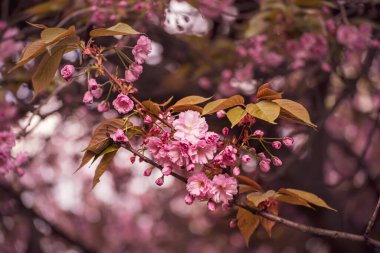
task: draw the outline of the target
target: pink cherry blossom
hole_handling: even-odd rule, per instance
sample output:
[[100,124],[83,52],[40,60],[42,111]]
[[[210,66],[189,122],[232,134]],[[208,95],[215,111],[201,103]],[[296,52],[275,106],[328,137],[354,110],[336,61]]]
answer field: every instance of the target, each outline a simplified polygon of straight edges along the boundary
[[216,113],[217,117],[217,118],[221,119],[221,118],[225,117],[226,113],[224,110],[220,110]]
[[176,131],[174,134],[174,138],[178,140],[186,140],[195,145],[198,141],[204,137],[208,129],[208,126],[204,118],[200,116],[200,112],[189,110],[180,113],[178,119],[174,120],[173,125]]
[[216,203],[227,203],[232,200],[234,195],[238,193],[237,185],[238,186],[236,179],[226,174],[215,175],[212,181],[212,187],[210,191],[213,196],[212,197],[213,201]]
[[93,102],[93,96],[90,91],[89,91],[85,92],[85,93],[83,97],[83,103],[86,104],[92,104]]
[[140,37],[137,42],[132,51],[132,53],[134,56],[135,61],[139,64],[143,64],[147,58],[149,54],[152,50],[151,41],[148,37],[144,36],[140,36]]
[[148,115],[146,117],[145,115],[144,122],[146,124],[151,124],[153,122],[152,118]]
[[89,79],[88,84],[88,88],[89,90],[93,96],[94,97],[98,99],[99,98],[102,96],[103,90],[100,86],[95,79]]
[[117,129],[114,133],[110,135],[110,136],[114,142],[119,143],[129,142],[128,141],[128,137],[127,137],[122,129]]
[[61,72],[60,72],[65,81],[67,81],[71,80],[72,77],[75,72],[75,67],[72,65],[65,65],[61,70]]
[[191,205],[193,203],[194,199],[194,198],[191,194],[187,194],[184,199],[186,204],[189,205]]
[[209,192],[211,187],[211,182],[204,172],[200,172],[196,174],[195,174],[188,178],[188,179],[186,187],[187,191],[193,196],[202,198],[206,198],[210,196]]
[[189,155],[193,164],[205,164],[210,160],[212,160],[217,149],[215,144],[209,143],[208,143],[204,140],[200,140],[196,145],[192,145],[189,151]]
[[126,95],[120,93],[112,103],[114,107],[119,113],[124,114],[125,114],[129,112],[133,109],[134,105],[133,101]]
[[236,157],[237,149],[230,145],[226,146],[224,150],[223,150],[216,156],[215,156],[214,160],[216,163],[221,165],[222,167],[231,166],[235,164],[237,158]]
[[248,163],[251,159],[249,155],[244,155],[242,156],[242,160],[244,163]]
[[259,163],[259,167],[261,171],[265,173],[269,172],[270,168],[270,162],[267,160],[261,160]]
[[135,82],[139,77],[143,70],[143,67],[140,65],[134,63],[129,66],[129,67],[125,72],[125,78],[126,82]]
[[110,106],[109,102],[105,101],[103,101],[99,103],[97,107],[97,110],[100,112],[106,112],[110,110]]

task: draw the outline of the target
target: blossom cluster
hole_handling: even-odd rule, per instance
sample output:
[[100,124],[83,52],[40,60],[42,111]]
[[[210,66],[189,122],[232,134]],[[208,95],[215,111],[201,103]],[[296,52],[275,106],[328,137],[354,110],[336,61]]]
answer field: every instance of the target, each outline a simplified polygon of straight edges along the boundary
[[16,114],[16,110],[11,104],[7,102],[0,103],[0,174],[5,175],[12,171],[21,177],[24,173],[24,169],[22,166],[27,162],[28,158],[27,153],[23,152],[18,153],[13,157],[12,150],[16,143],[16,137],[14,133],[10,129],[10,125],[12,121]]

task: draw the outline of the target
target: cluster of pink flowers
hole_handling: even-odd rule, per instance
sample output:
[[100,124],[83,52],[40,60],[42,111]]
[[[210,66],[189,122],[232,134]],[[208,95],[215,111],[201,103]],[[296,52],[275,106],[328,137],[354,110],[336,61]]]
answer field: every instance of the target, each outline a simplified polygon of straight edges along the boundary
[[27,162],[28,158],[27,153],[23,152],[18,153],[14,157],[12,154],[12,150],[16,143],[16,137],[14,133],[10,131],[11,124],[14,120],[17,112],[16,108],[10,103],[4,101],[0,103],[0,174],[4,175],[10,172],[10,171],[14,171],[17,175],[22,176],[24,173],[24,169],[21,167]]
[[330,66],[327,62],[328,52],[329,52],[328,45],[326,38],[322,35],[310,33],[303,33],[301,37],[297,40],[288,40],[286,44],[286,48],[288,53],[293,57],[293,61],[290,66],[294,69],[302,68],[307,61],[315,61],[320,62],[321,68],[325,71],[330,71]]
[[83,99],[83,103],[88,104],[92,104],[94,98],[98,99],[102,96],[103,90],[101,86],[99,85],[95,79],[89,79],[88,82],[88,90],[84,95]]
[[208,126],[204,118],[200,117],[200,113],[194,111],[181,112],[178,118],[173,121],[173,125],[175,130],[174,138],[170,140],[170,132],[161,133],[161,137],[155,136],[149,137],[147,140],[147,148],[154,158],[157,161],[162,165],[169,170],[181,168],[185,167],[189,171],[193,171],[196,165],[205,164],[210,160],[212,160],[217,149],[216,144],[219,139],[219,135],[213,132],[208,132]]

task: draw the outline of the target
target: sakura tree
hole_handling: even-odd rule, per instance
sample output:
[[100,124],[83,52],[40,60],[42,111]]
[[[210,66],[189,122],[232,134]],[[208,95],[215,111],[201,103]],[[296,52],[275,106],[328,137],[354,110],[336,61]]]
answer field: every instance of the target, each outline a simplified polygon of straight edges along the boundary
[[380,246],[379,229],[376,224],[380,203],[379,172],[377,168],[380,106],[379,101],[380,77],[377,72],[380,62],[378,32],[379,4],[375,1],[231,0],[163,1],[84,0],[16,1],[2,0],[0,75],[1,82],[0,151],[0,246],[1,252],[179,252],[306,252],[376,252]]

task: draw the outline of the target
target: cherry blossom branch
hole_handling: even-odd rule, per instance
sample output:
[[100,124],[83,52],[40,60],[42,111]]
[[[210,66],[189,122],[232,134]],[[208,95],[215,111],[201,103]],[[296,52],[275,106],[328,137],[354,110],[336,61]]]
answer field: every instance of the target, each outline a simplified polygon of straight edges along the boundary
[[[366,232],[368,229],[368,234],[361,235],[338,231],[320,228],[306,225],[289,220],[276,215],[274,215],[240,203],[235,203],[236,206],[243,208],[249,211],[254,214],[261,216],[268,219],[296,229],[300,231],[337,239],[344,239],[352,241],[361,242],[366,242],[373,247],[380,248],[380,241],[367,237],[371,230],[378,214],[380,203],[380,198],[377,206],[373,215],[367,227]],[[135,150],[129,145],[123,145],[124,149],[125,148],[140,158],[147,163],[148,163],[162,170],[162,166],[158,164],[149,158],[140,153]],[[172,172],[171,175],[185,183],[187,182],[186,178]]]
[[[147,163],[148,163],[161,170],[163,169],[163,166],[160,165],[149,158],[145,156],[139,152],[132,148],[130,144],[125,144],[121,146],[123,147],[132,153],[137,156],[142,160]],[[171,172],[171,175],[176,178],[185,183],[187,183],[187,179],[184,177],[174,172]]]
[[363,235],[367,242],[369,242],[370,239],[369,236],[378,216],[380,207],[380,196],[377,203],[377,204],[373,213],[369,221],[365,231],[364,235]]
[[373,247],[380,248],[380,241],[375,240],[370,238],[367,238],[363,235],[354,234],[345,232],[325,229],[320,228],[306,225],[289,220],[276,215],[271,214],[264,211],[259,210],[249,206],[238,204],[236,205],[249,211],[254,214],[261,216],[268,219],[296,229],[302,232],[305,232],[336,239],[344,239],[352,241],[361,242],[366,242]]

